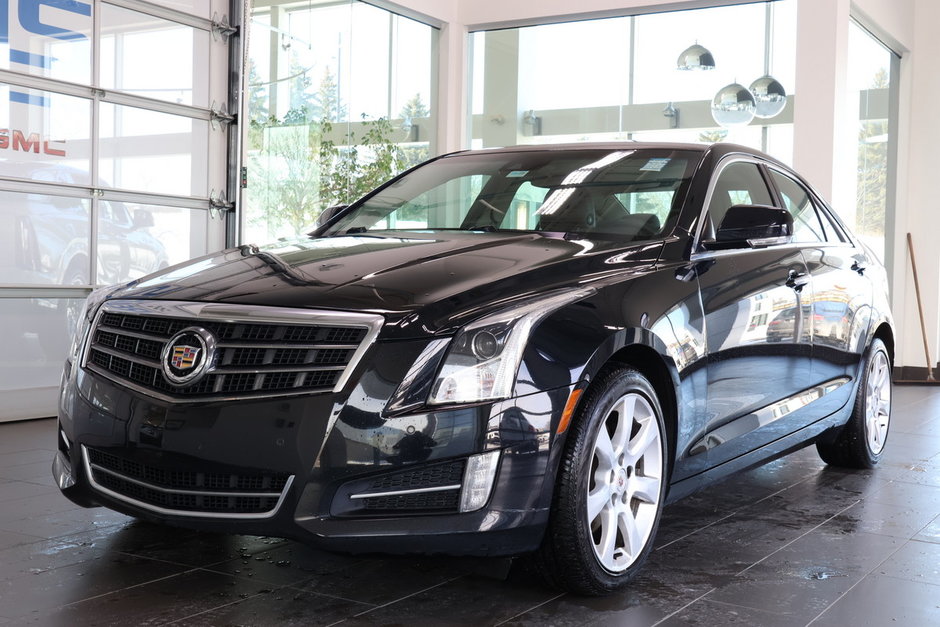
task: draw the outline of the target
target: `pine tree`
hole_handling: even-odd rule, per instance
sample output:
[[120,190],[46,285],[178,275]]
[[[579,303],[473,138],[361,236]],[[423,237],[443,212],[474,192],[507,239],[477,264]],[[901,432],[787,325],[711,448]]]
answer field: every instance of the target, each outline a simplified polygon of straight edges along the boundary
[[262,125],[266,123],[269,117],[268,98],[268,89],[267,85],[262,84],[262,80],[258,74],[254,59],[249,59],[248,66],[248,79],[246,87],[248,96],[248,114],[250,125]]
[[[887,120],[861,120],[859,126],[858,138],[856,230],[863,235],[883,236],[884,232],[887,176],[887,141],[888,125]],[[888,72],[881,67],[874,75],[871,89],[887,89],[889,81]]]
[[424,118],[429,116],[430,114],[428,107],[423,102],[420,93],[416,93],[415,96],[408,100],[403,107],[399,116],[405,120],[411,120],[417,118]]
[[343,105],[335,75],[329,67],[325,67],[315,98],[316,108],[316,118],[324,121],[335,122],[344,121],[347,113],[345,105]]

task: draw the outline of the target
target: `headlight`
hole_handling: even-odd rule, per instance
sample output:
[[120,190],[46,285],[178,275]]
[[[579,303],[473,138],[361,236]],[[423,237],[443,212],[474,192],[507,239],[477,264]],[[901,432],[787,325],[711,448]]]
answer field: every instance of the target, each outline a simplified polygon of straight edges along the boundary
[[546,316],[563,306],[587,296],[594,290],[582,289],[555,293],[487,316],[464,327],[453,340],[428,397],[428,404],[465,403],[510,397],[525,347],[532,329]]
[[113,293],[125,286],[121,285],[114,285],[95,289],[88,295],[80,312],[76,320],[69,351],[69,355],[73,362],[77,361],[92,321],[100,305]]

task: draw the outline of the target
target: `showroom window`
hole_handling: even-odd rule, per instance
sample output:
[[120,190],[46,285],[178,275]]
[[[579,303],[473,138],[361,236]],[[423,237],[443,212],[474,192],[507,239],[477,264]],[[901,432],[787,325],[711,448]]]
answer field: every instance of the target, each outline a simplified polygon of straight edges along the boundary
[[228,121],[227,116],[229,35],[222,22],[230,4],[223,0],[0,0],[0,245],[0,310],[9,344],[0,361],[0,402],[5,406],[4,419],[54,415],[56,407],[56,389],[67,350],[71,327],[86,295],[93,287],[131,280],[225,245]]
[[897,80],[900,57],[854,20],[849,26],[848,73],[848,91],[846,119],[852,127],[851,142],[848,153],[857,155],[856,167],[855,206],[834,207],[842,218],[852,229],[890,267],[894,255],[887,248],[893,240],[894,208],[894,167],[896,152],[897,94]]
[[[731,141],[763,149],[788,163],[792,157],[792,102],[782,100],[781,110],[771,117],[756,117],[748,124],[720,125],[712,115],[712,101],[722,88],[737,83],[748,87],[759,78],[769,74],[791,95],[795,81],[796,0],[777,1],[477,32],[471,33],[471,144],[473,148],[516,144],[629,139],[657,141]],[[685,47],[704,45],[715,60],[711,71],[682,71],[676,62]]]
[[435,154],[436,78],[435,61],[438,29],[360,1],[267,0],[252,3],[245,91],[248,125],[244,130],[244,188],[242,193],[241,242],[260,243],[309,231],[324,208],[349,203],[388,178]]

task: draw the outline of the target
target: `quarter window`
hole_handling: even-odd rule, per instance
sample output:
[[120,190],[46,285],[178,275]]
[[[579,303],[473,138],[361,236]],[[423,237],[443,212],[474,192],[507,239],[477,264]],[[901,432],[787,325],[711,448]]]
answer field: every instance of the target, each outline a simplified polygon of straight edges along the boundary
[[843,242],[847,241],[843,232],[835,224],[832,219],[822,208],[818,208],[817,211],[820,221],[823,225],[826,239],[831,242]]

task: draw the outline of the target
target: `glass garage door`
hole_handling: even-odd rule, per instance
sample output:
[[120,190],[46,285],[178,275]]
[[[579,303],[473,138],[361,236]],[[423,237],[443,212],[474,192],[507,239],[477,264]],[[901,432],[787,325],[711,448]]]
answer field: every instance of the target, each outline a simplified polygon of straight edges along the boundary
[[0,421],[55,415],[58,383],[74,317],[91,288],[129,280],[222,247],[225,239],[226,150],[230,130],[226,113],[229,43],[226,0],[0,0],[0,340]]

